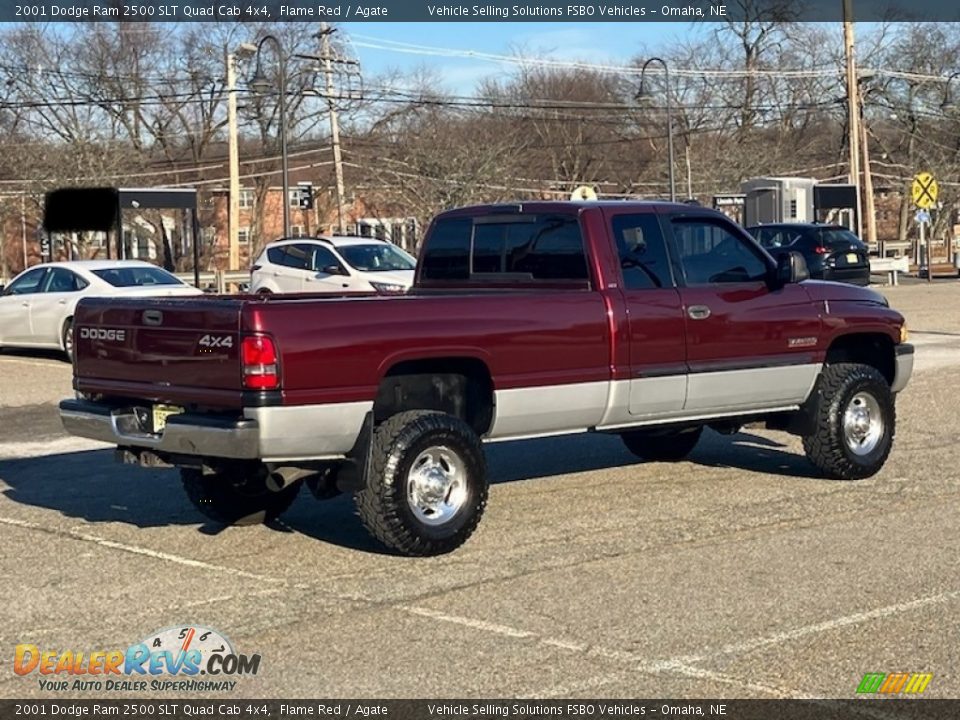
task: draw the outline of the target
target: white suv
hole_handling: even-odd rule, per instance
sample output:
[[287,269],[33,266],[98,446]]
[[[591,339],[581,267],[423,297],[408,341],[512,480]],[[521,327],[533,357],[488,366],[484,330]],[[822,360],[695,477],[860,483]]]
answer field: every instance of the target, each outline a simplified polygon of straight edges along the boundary
[[339,293],[360,292],[403,293],[413,284],[416,259],[392,243],[371,238],[333,236],[318,238],[293,238],[276,241],[266,246],[251,268],[251,292],[264,294],[271,293]]

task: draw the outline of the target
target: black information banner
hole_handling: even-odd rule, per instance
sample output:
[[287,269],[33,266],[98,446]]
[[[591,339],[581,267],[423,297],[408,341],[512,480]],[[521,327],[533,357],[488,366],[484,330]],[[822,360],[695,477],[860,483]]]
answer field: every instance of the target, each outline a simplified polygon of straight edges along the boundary
[[75,718],[204,718],[216,720],[266,718],[365,718],[388,718],[395,720],[492,720],[509,717],[518,720],[540,720],[544,718],[563,720],[605,720],[663,718],[722,718],[726,720],[845,720],[849,718],[883,718],[887,720],[953,720],[960,717],[960,700],[890,699],[833,700],[417,700],[115,700],[0,700],[0,718],[45,718],[49,720],[71,720]]
[[[0,4],[0,21],[53,22],[81,21],[184,22],[198,21],[369,22],[451,21],[462,22],[525,22],[532,21],[577,22],[725,22],[738,20],[832,22],[842,20],[842,3],[838,0],[610,0],[215,0],[39,0],[20,2],[6,0]],[[960,21],[960,8],[954,0],[855,0],[855,19],[859,21]]]

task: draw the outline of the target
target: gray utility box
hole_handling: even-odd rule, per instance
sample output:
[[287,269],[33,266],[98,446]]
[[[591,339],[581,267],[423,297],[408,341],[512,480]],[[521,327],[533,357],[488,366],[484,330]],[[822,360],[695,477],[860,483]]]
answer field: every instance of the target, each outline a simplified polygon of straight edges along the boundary
[[813,178],[791,177],[766,177],[752,179],[742,183],[741,190],[745,195],[744,214],[744,226],[750,226],[769,223],[790,222],[815,222],[814,199],[814,190],[817,180]]

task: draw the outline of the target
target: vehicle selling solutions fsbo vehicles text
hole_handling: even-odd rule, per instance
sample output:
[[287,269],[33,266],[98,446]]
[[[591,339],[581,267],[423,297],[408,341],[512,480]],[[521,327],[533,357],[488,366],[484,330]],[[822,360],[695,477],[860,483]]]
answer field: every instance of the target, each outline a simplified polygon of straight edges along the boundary
[[536,17],[564,19],[597,17],[612,18],[669,17],[702,17],[713,16],[722,17],[727,15],[725,5],[711,5],[706,11],[700,6],[681,6],[665,5],[650,8],[631,5],[581,3],[555,7],[548,7],[536,5],[517,5],[505,6],[488,4],[484,5],[427,5],[427,11],[430,16],[441,18],[460,18],[475,17],[507,19],[513,17]]

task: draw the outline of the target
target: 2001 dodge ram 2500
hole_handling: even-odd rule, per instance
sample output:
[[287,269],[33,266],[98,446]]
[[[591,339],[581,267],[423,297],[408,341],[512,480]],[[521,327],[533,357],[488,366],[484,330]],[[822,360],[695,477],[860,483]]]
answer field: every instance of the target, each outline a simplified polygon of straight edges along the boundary
[[120,461],[150,466],[178,465],[189,498],[202,513],[223,523],[270,519],[285,511],[304,482],[320,498],[353,491],[361,520],[375,537],[402,554],[423,555],[447,552],[461,545],[476,528],[488,498],[483,442],[590,431],[619,434],[630,451],[648,460],[679,460],[692,451],[705,426],[728,433],[751,421],[800,435],[808,458],[825,476],[847,480],[876,474],[888,457],[895,434],[895,396],[910,378],[914,357],[902,316],[871,289],[807,280],[803,258],[793,253],[774,260],[746,232],[717,212],[680,203],[602,202],[540,202],[460,208],[437,216],[425,236],[412,291],[405,296],[229,296],[182,299],[84,299],[76,314],[75,398],[60,403],[62,422],[74,434],[116,444]]

